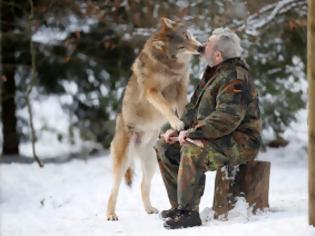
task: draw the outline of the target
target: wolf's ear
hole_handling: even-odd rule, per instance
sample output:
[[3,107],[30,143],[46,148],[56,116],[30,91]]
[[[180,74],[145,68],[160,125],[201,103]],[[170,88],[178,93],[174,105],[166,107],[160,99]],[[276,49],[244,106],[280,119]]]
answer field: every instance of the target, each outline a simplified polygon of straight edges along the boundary
[[164,17],[161,17],[161,25],[166,28],[171,29],[172,29],[176,26],[176,22]]
[[154,47],[159,50],[162,50],[164,48],[165,44],[163,41],[159,40],[156,40],[152,42],[153,47]]

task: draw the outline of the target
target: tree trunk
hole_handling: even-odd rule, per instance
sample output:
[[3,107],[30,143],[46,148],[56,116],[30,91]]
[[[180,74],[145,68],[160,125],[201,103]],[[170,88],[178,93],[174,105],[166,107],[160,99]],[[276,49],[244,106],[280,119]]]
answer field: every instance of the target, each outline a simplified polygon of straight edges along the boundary
[[2,120],[3,128],[2,126],[3,137],[3,141],[2,154],[18,154],[19,152],[18,148],[19,144],[19,140],[16,127],[17,125],[17,121],[15,111],[16,111],[15,96],[15,83],[14,76],[15,72],[14,69],[4,69],[3,72],[4,75],[7,79],[7,81],[3,83],[2,88],[2,96],[1,100],[2,104]]
[[2,53],[1,63],[3,67],[1,73],[0,77],[6,79],[6,81],[2,81],[1,92],[1,101],[2,111],[1,115],[2,119],[3,144],[2,151],[3,154],[18,154],[19,138],[17,132],[17,125],[15,96],[16,90],[14,75],[15,75],[15,61],[14,57],[15,51],[15,45],[13,40],[4,39],[7,32],[12,32],[14,29],[14,19],[15,17],[13,8],[7,7],[2,2],[1,7],[1,31],[2,35],[1,48],[1,55]]
[[219,169],[217,171],[215,183],[215,191],[213,204],[214,216],[216,218],[222,217],[226,219],[228,218],[228,211],[234,208],[236,202],[238,197],[244,197],[247,202],[252,209],[253,213],[255,213],[257,209],[262,209],[269,207],[268,195],[269,189],[270,163],[261,161],[251,161],[238,167],[231,167],[224,170]]
[[309,130],[308,137],[308,160],[309,158],[308,165],[309,170],[308,177],[309,199],[309,224],[315,226],[315,2],[312,0],[308,0],[308,29],[307,40],[308,44],[307,63],[307,71],[309,87],[308,88],[309,95],[308,102],[308,126]]

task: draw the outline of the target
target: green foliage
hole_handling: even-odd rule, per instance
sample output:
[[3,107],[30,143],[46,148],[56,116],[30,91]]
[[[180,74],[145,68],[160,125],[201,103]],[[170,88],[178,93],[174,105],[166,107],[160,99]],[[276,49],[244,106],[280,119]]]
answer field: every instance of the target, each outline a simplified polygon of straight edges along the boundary
[[[130,73],[130,67],[135,56],[133,48],[129,43],[122,41],[120,37],[112,30],[108,27],[99,25],[93,28],[87,33],[80,33],[80,37],[72,34],[65,40],[63,45],[59,45],[43,50],[49,50],[50,57],[43,58],[38,65],[38,75],[40,79],[40,85],[44,88],[46,93],[71,94],[74,103],[68,108],[74,113],[77,119],[75,126],[79,127],[83,139],[90,140],[101,143],[107,148],[111,140],[115,125],[114,122],[114,115],[118,109],[120,97],[117,91],[126,85]],[[68,87],[69,83],[74,83],[76,88],[77,92],[73,93]],[[67,47],[75,47],[75,49],[69,56]]]
[[256,81],[261,97],[261,103],[263,122],[263,128],[271,127],[276,137],[281,136],[287,126],[295,119],[295,115],[298,110],[305,107],[306,103],[306,77],[305,73],[306,53],[306,28],[303,26],[298,26],[291,30],[289,24],[283,23],[282,27],[276,24],[272,25],[265,31],[255,41],[251,42],[247,49],[248,53],[247,60],[250,66],[252,76]]

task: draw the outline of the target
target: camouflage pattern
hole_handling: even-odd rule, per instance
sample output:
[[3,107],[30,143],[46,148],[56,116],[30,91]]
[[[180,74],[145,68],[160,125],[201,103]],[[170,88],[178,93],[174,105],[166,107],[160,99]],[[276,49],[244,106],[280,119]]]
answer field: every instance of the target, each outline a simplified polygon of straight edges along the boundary
[[200,201],[204,191],[205,181],[205,172],[208,170],[215,170],[227,163],[227,157],[210,142],[203,149],[193,144],[187,143],[181,146],[177,143],[171,145],[164,142],[161,138],[154,147],[157,153],[159,165],[163,180],[165,184],[170,202],[172,207],[187,210],[198,210]]
[[[181,209],[194,210],[198,210],[199,202],[204,190],[205,181],[205,177],[204,173],[209,170],[213,171],[225,165],[237,165],[256,158],[261,142],[260,136],[261,130],[260,112],[258,105],[258,97],[253,83],[248,77],[248,69],[245,63],[239,57],[227,60],[213,68],[207,67],[203,77],[195,91],[190,102],[186,105],[184,113],[181,119],[185,122],[185,127],[188,131],[188,138],[201,140],[204,144],[205,148],[200,148],[193,144],[187,143],[181,146],[178,144],[167,144],[161,139],[156,143],[155,148],[163,180],[165,184],[172,207],[177,207]],[[167,125],[162,128],[165,130],[169,127]]]

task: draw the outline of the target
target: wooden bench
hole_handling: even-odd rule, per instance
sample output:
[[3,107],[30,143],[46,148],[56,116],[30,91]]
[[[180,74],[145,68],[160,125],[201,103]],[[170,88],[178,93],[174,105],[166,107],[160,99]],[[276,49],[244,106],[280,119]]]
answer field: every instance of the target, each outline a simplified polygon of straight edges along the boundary
[[269,203],[268,198],[269,188],[270,162],[260,161],[254,161],[256,160],[234,167],[224,167],[218,170],[216,174],[215,185],[214,198],[213,202],[214,218],[228,219],[228,214],[229,210],[233,209],[238,197],[244,197],[254,213],[259,209],[269,208]]

